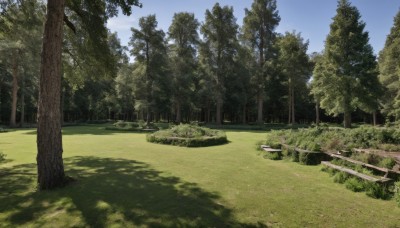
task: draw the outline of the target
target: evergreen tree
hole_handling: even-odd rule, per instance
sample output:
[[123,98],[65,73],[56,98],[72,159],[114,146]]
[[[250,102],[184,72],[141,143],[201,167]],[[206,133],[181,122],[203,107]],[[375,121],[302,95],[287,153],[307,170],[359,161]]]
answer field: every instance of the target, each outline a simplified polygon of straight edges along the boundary
[[304,42],[303,38],[299,34],[287,32],[284,36],[279,39],[277,45],[279,49],[279,64],[281,72],[285,79],[288,90],[288,124],[295,124],[295,94],[302,93],[308,93],[306,84],[309,79],[311,74],[310,69],[309,59],[307,53],[308,45],[308,41]]
[[166,96],[161,97],[163,92],[167,92],[165,80],[166,81],[167,53],[165,38],[165,33],[161,30],[157,30],[157,21],[155,15],[148,15],[150,16],[140,18],[139,21],[140,30],[132,28],[132,36],[129,44],[132,46],[131,54],[135,57],[137,64],[134,71],[135,77],[141,81],[142,87],[140,87],[140,92],[135,93],[138,100],[142,100],[141,105],[145,107],[147,115],[146,120],[149,126],[151,119],[151,115],[153,112],[158,110],[155,104],[158,103],[156,99],[168,97]]
[[223,106],[226,89],[226,81],[233,68],[234,62],[234,56],[236,55],[238,42],[237,39],[238,26],[236,23],[236,19],[233,14],[233,8],[227,6],[221,7],[217,2],[211,11],[207,9],[205,17],[205,22],[201,28],[201,32],[204,36],[204,42],[201,46],[201,59],[202,63],[205,68],[205,72],[210,75],[213,83],[214,95],[216,103],[216,122],[218,125],[223,123]]
[[390,33],[387,37],[384,48],[379,55],[379,69],[380,73],[379,78],[382,84],[385,88],[385,92],[384,96],[382,100],[383,106],[383,112],[391,116],[395,116],[398,121],[400,117],[400,10],[394,18],[394,24],[391,29]]
[[189,105],[190,101],[190,95],[193,91],[193,84],[194,76],[197,65],[196,55],[197,51],[197,46],[199,42],[198,30],[199,22],[195,19],[194,14],[186,13],[179,13],[174,15],[172,23],[169,29],[169,39],[173,42],[170,46],[170,55],[171,67],[173,78],[173,99],[176,106],[176,122],[179,123],[182,121],[182,117],[181,113],[183,105]]
[[276,35],[275,30],[279,23],[280,19],[277,9],[276,0],[254,0],[254,1],[250,10],[245,9],[245,17],[243,21],[243,38],[249,42],[254,52],[255,58],[257,59],[258,63],[257,71],[253,78],[254,85],[257,89],[257,121],[259,124],[263,123],[263,106],[265,99],[265,92],[268,76],[272,76],[273,69],[269,68],[274,65],[270,63],[274,57],[273,47]]
[[378,94],[374,88],[379,85],[377,75],[375,58],[372,48],[369,44],[369,37],[368,32],[364,31],[365,27],[365,23],[360,20],[360,14],[356,7],[350,5],[349,0],[339,0],[338,5],[337,12],[330,27],[330,32],[325,43],[325,49],[323,59],[318,62],[314,70],[313,89],[312,93],[321,99],[319,104],[330,114],[336,115],[344,113],[344,127],[351,127],[351,114],[357,107],[366,111],[371,111],[373,104],[373,100],[377,100]]

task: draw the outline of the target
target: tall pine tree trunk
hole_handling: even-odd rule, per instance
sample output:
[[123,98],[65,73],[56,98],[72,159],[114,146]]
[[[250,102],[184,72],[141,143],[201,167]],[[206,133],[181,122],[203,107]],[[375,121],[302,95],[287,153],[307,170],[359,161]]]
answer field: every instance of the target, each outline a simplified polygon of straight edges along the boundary
[[295,98],[294,87],[292,83],[291,94],[292,92],[291,97],[291,113],[292,111],[291,116],[292,118],[291,123],[294,124],[295,124]]
[[351,128],[351,112],[349,111],[345,111],[344,114],[344,128]]
[[47,3],[47,15],[44,30],[40,74],[40,81],[38,109],[37,149],[38,148],[37,160],[38,178],[39,189],[51,189],[65,184],[65,178],[62,154],[62,139],[60,119],[60,100],[61,78],[61,58],[63,34],[63,21],[65,0],[49,1]]
[[291,100],[292,102],[291,95],[292,95],[291,90],[291,80],[289,77],[288,86],[288,124],[291,124],[291,118],[292,112],[291,107],[292,109]]
[[179,101],[178,101],[176,105],[176,110],[177,108],[176,113],[176,121],[177,123],[181,123],[182,122],[181,113],[181,105]]
[[20,101],[21,105],[21,113],[20,122],[20,126],[23,127],[25,123],[24,124],[25,120],[25,79],[24,75],[22,75],[21,80],[21,99],[20,97],[21,103]]
[[319,106],[319,102],[317,101],[315,106],[316,116],[316,125],[319,125],[320,121],[320,115]]
[[372,116],[373,114],[373,125],[376,126],[377,124],[377,111],[373,111]]
[[222,123],[222,112],[223,104],[223,100],[221,96],[222,95],[218,95],[217,99],[217,103],[216,118],[216,123],[217,125],[221,125]]
[[242,118],[242,124],[246,124],[247,123],[246,118],[247,120],[246,115],[247,110],[246,105],[243,106],[243,110],[242,113],[243,111]]
[[12,127],[16,127],[16,113],[17,109],[18,91],[19,87],[18,86],[18,51],[16,48],[13,52],[12,63],[12,78],[13,76],[12,85],[12,105],[11,109],[10,126]]
[[257,122],[258,124],[262,124],[264,123],[263,118],[263,104],[264,100],[262,94],[263,94],[262,91],[259,91],[258,93],[257,100],[258,104],[258,108],[257,111],[258,109]]

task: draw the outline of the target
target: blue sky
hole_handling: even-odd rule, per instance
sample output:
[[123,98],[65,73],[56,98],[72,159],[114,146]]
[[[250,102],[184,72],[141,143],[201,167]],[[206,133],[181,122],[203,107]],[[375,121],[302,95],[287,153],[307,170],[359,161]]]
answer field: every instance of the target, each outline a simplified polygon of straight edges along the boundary
[[[206,9],[211,9],[217,1],[222,6],[226,5],[233,6],[238,25],[242,25],[245,8],[250,8],[253,1],[249,0],[165,0],[142,0],[143,8],[135,8],[132,15],[128,17],[121,14],[117,17],[109,20],[108,25],[111,31],[117,32],[123,45],[127,45],[131,34],[131,27],[138,27],[138,19],[149,14],[156,14],[159,27],[166,32],[171,23],[174,13],[179,12],[189,12],[194,13],[196,18],[203,23]],[[281,33],[294,31],[302,33],[302,37],[309,40],[309,53],[323,51],[324,41],[329,31],[329,26],[336,12],[337,0],[277,0],[278,9],[281,17],[281,21],[277,31]],[[361,14],[363,22],[366,22],[366,30],[369,31],[370,38],[370,42],[376,54],[383,48],[386,37],[390,30],[393,24],[393,19],[400,8],[400,0],[351,0],[352,4],[357,7]]]

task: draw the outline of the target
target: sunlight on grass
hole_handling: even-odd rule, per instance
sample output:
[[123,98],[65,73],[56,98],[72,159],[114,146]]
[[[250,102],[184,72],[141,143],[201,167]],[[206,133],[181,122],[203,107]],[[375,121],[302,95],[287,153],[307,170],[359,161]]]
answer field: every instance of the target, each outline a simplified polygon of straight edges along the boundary
[[78,180],[65,188],[46,192],[37,192],[35,187],[36,179],[36,160],[35,130],[21,130],[2,134],[0,138],[0,148],[7,156],[8,162],[0,164],[0,227],[85,227],[107,227],[111,226],[130,227],[142,226],[199,227],[248,226],[317,227],[349,227],[396,227],[400,222],[400,210],[393,200],[385,201],[368,198],[364,193],[354,193],[348,190],[342,185],[334,183],[327,173],[320,172],[320,166],[304,166],[287,161],[269,161],[257,155],[254,144],[264,138],[266,133],[260,132],[226,131],[230,144],[204,148],[187,148],[147,143],[143,133],[124,133],[103,130],[102,126],[65,127],[63,141],[66,173]]

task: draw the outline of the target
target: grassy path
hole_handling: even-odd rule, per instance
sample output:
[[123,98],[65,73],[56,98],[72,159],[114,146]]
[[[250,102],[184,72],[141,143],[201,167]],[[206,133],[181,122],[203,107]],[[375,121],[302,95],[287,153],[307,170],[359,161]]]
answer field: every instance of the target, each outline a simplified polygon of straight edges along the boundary
[[332,179],[317,166],[304,166],[286,161],[270,161],[257,156],[255,149],[255,142],[264,138],[265,133],[232,131],[227,132],[230,143],[226,145],[204,148],[184,148],[146,143],[144,134],[132,133],[119,133],[102,130],[99,126],[65,128],[63,136],[65,164],[68,174],[79,180],[65,188],[49,192],[39,193],[35,191],[35,161],[36,151],[34,130],[22,130],[0,134],[0,151],[4,152],[11,161],[0,165],[0,227],[141,227],[154,226],[177,227],[240,227],[244,226],[309,227],[400,227],[400,210],[393,200],[387,201],[372,199],[361,193],[354,193],[348,190],[342,185],[333,183]]

